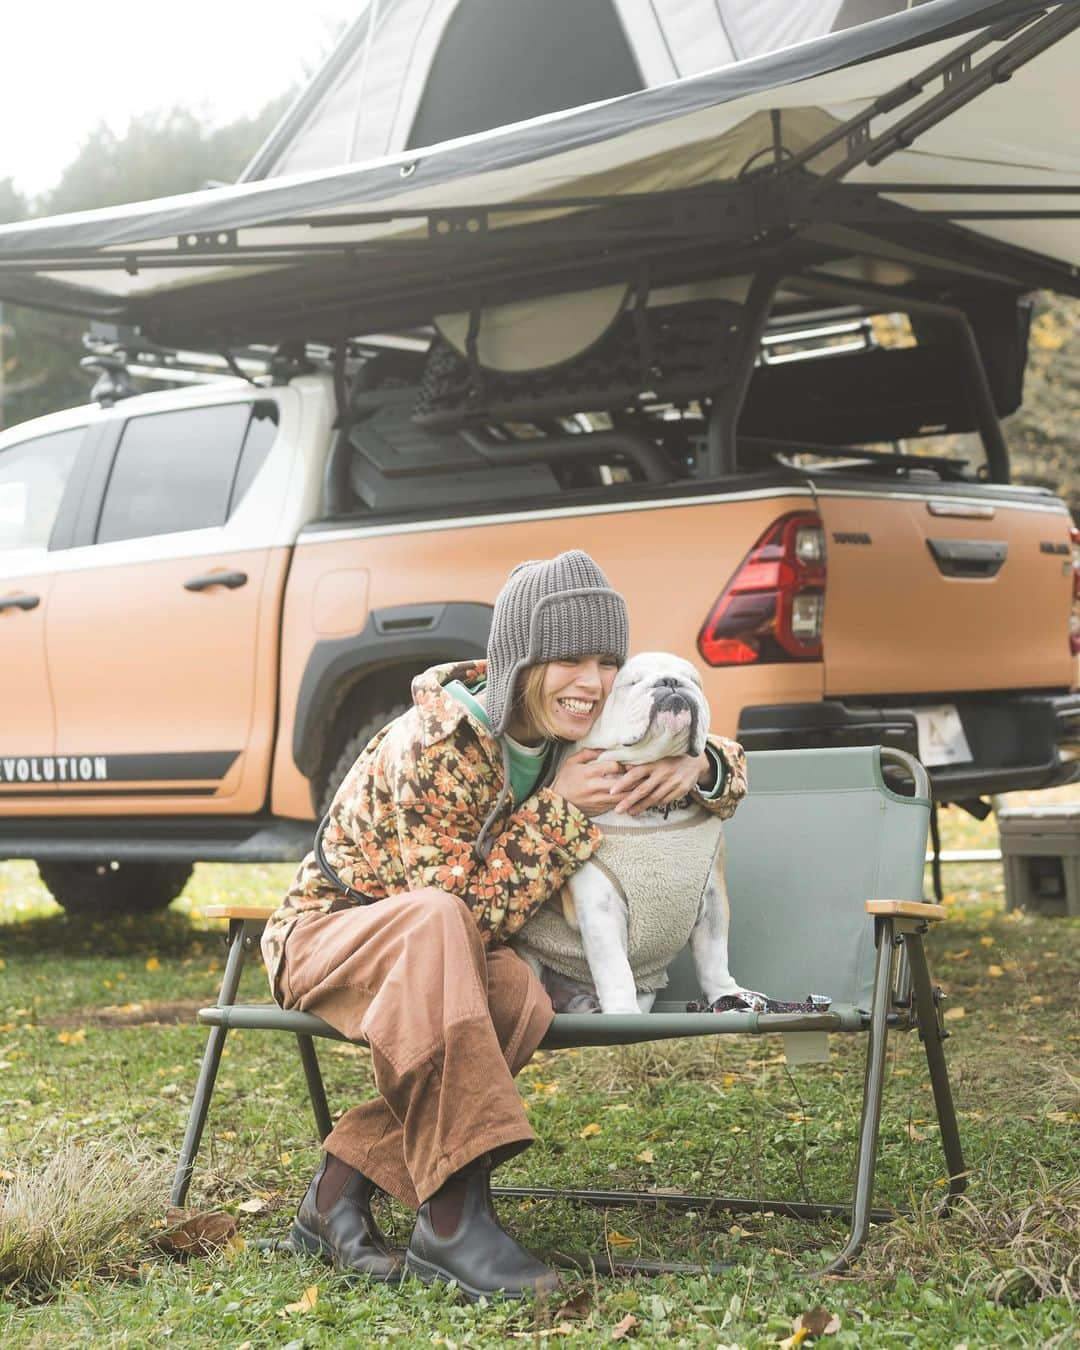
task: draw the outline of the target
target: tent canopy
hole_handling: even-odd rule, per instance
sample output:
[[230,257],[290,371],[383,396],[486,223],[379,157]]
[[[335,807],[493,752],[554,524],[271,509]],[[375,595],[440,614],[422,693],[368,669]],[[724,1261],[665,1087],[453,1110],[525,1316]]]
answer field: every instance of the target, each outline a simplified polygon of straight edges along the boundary
[[[1080,294],[1080,152],[1074,132],[1080,110],[1080,0],[1034,6],[1024,0],[937,0],[897,12],[884,0],[869,9],[886,17],[843,28],[844,13],[865,14],[869,5],[709,3],[720,27],[706,31],[700,5],[612,0],[625,41],[592,89],[614,96],[417,149],[415,135],[459,129],[438,113],[453,91],[437,84],[435,54],[462,59],[472,5],[383,0],[384,16],[415,8],[443,16],[431,31],[417,30],[418,71],[398,70],[399,114],[391,127],[382,112],[349,131],[361,162],[298,171],[316,152],[347,69],[373,68],[377,40],[404,42],[409,27],[367,28],[366,17],[348,34],[335,68],[321,74],[237,186],[0,228],[0,298],[137,327],[163,343],[210,346],[300,338],[321,341],[428,322],[439,315],[591,288],[622,287],[671,293],[765,272],[784,278],[845,278],[906,296],[953,301],[1041,286]],[[512,90],[515,75],[484,50],[473,73]],[[771,44],[758,20],[772,9],[784,49],[745,57]],[[791,307],[815,303],[802,288],[780,293]],[[698,73],[684,73],[694,59],[729,62]],[[567,86],[547,100],[582,96]],[[621,92],[630,79],[656,86]],[[568,51],[580,30],[562,34]]]

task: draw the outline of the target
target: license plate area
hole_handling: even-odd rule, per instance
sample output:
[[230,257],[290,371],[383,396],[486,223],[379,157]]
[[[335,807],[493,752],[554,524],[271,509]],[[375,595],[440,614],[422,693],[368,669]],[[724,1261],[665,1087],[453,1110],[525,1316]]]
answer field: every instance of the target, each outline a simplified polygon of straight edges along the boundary
[[955,704],[943,704],[914,708],[917,727],[919,758],[925,766],[932,767],[973,762],[973,756],[959,711]]

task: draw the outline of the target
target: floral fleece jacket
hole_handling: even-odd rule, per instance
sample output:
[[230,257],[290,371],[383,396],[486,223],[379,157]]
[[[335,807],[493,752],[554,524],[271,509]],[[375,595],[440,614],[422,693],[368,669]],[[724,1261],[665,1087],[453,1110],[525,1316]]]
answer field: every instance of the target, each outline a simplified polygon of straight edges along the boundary
[[[485,941],[505,941],[523,926],[530,913],[556,892],[601,843],[602,831],[582,812],[550,787],[541,787],[520,804],[509,798],[504,819],[493,827],[490,853],[478,859],[472,848],[504,782],[500,744],[443,686],[456,679],[469,686],[485,677],[484,661],[436,666],[416,678],[412,686],[414,706],[379,732],[362,752],[335,795],[323,839],[325,858],[346,884],[373,900],[431,886],[458,895],[469,906]],[[301,914],[324,911],[345,897],[321,873],[313,853],[308,854],[283,902],[267,923],[261,943],[274,995],[287,934]],[[697,797],[709,811],[727,819],[746,790],[745,759],[737,742],[713,738],[726,770],[723,791],[711,800]]]

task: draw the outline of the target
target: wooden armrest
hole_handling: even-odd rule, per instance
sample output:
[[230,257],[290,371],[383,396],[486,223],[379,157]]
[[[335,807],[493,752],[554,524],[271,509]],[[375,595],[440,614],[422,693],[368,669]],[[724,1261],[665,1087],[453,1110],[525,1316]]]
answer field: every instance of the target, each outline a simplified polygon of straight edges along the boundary
[[890,900],[868,900],[865,907],[868,914],[885,916],[919,918],[929,921],[937,921],[947,918],[947,910],[945,906],[928,902],[916,901]]
[[207,918],[222,918],[256,922],[260,921],[265,922],[276,912],[276,907],[266,906],[209,905],[201,907],[201,913]]

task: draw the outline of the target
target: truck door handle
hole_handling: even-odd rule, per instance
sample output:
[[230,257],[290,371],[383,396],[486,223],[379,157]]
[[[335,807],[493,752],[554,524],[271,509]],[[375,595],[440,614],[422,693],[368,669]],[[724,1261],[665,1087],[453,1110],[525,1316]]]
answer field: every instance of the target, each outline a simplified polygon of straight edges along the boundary
[[236,589],[245,585],[248,580],[247,574],[239,571],[224,571],[204,574],[192,578],[184,583],[184,588],[189,591],[198,592],[217,586],[222,586],[228,589]]
[[11,594],[4,596],[0,596],[0,611],[11,609],[17,609],[28,611],[37,607],[40,603],[39,595],[23,594]]
[[1008,556],[1008,541],[927,538],[927,545],[941,573],[946,576],[973,578],[990,578],[996,576]]

